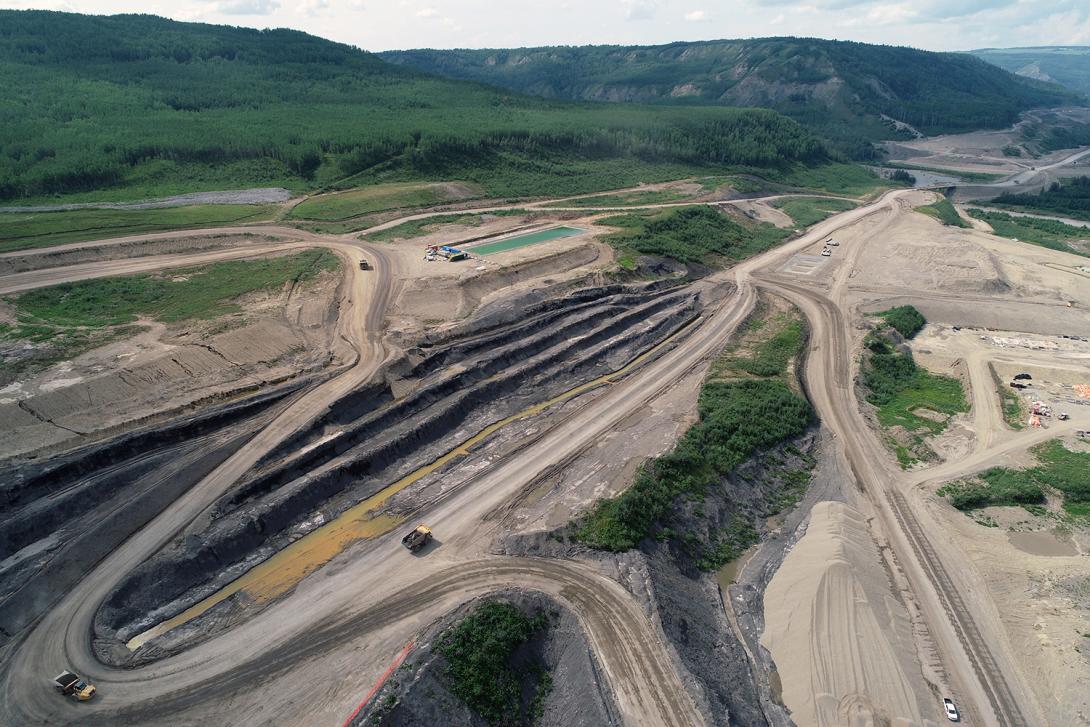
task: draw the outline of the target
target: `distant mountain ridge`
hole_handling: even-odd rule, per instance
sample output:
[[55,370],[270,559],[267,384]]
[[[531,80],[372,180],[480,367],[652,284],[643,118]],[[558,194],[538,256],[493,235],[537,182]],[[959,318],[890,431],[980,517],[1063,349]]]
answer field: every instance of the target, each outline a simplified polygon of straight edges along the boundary
[[466,50],[416,50],[379,53],[386,60],[444,76],[478,81],[546,98],[673,104],[710,104],[765,107],[784,113],[844,145],[905,135],[889,119],[897,120],[928,134],[951,133],[1009,125],[1025,110],[1074,102],[1079,97],[1070,90],[1012,74],[968,54],[928,52],[909,48],[804,38],[767,38],[763,39],[680,42],[657,46],[601,46]]
[[282,186],[297,190],[407,179],[454,179],[478,184],[484,193],[521,196],[594,190],[677,176],[684,170],[735,166],[780,168],[829,161],[828,147],[808,130],[775,112],[714,107],[683,109],[658,106],[618,106],[542,99],[394,65],[360,49],[291,30],[263,30],[178,22],[150,15],[93,16],[45,11],[0,10],[0,180],[0,199],[19,200],[124,189],[128,199],[251,186]]
[[1090,46],[1044,46],[1040,47],[1008,48],[993,48],[973,50],[970,54],[1018,75],[1059,84],[1079,93],[1090,96]]

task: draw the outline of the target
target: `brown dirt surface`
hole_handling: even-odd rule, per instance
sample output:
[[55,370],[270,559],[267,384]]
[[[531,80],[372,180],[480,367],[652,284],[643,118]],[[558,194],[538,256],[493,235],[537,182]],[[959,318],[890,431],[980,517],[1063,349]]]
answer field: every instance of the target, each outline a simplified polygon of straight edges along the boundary
[[826,501],[815,504],[804,536],[787,556],[765,592],[765,630],[760,642],[770,651],[781,676],[784,702],[799,727],[873,723],[919,725],[936,718],[935,706],[916,660],[909,616],[903,604],[890,594],[894,589],[863,515],[844,503]]
[[211,320],[197,320],[168,325],[146,320],[134,327],[140,332],[92,350],[0,388],[0,453],[6,457],[40,450],[44,447],[67,446],[208,402],[228,399],[240,393],[322,369],[329,360],[330,335],[327,324],[341,273],[328,271],[306,285],[253,294],[237,300],[243,311]]

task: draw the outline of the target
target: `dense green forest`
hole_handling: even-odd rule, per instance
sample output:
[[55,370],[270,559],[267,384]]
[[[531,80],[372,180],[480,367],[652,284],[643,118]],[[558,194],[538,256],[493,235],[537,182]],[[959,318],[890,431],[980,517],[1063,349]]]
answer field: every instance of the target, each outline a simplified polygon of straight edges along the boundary
[[677,42],[661,46],[614,46],[558,47],[502,50],[418,50],[383,53],[382,58],[449,77],[481,81],[544,97],[670,104],[718,104],[772,108],[804,123],[858,158],[874,154],[868,140],[897,137],[900,133],[882,119],[884,115],[910,124],[925,133],[948,133],[1010,125],[1026,109],[1070,103],[1077,93],[1013,74],[966,54],[928,52],[907,48],[801,38]]
[[[24,199],[112,189],[115,197],[272,184],[298,189],[425,178],[459,179],[479,183],[488,194],[524,194],[550,191],[543,178],[603,188],[662,176],[681,176],[690,168],[761,167],[820,162],[829,158],[825,144],[794,122],[771,111],[716,108],[675,108],[541,100],[469,83],[434,77],[386,62],[367,52],[290,30],[259,30],[175,22],[152,16],[88,16],[40,11],[0,11],[0,80],[6,95],[0,110],[0,199]],[[593,164],[599,164],[610,173],[593,175]]]
[[973,55],[1013,73],[1036,79],[1055,82],[1085,95],[1090,95],[1090,47],[1068,46],[1015,48],[1001,49],[985,49],[970,51]]
[[994,203],[1001,206],[1042,212],[1090,220],[1090,176],[1081,176],[1062,182],[1053,183],[1049,188],[1037,194],[1004,194],[995,199]]

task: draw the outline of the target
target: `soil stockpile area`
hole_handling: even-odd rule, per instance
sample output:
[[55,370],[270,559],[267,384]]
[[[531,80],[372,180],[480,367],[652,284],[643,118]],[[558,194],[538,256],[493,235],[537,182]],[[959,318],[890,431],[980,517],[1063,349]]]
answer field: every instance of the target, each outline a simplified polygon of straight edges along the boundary
[[31,250],[0,255],[0,276],[9,275],[42,269],[130,258],[191,252],[225,248],[236,248],[275,241],[282,238],[273,235],[252,233],[212,235],[185,235],[180,233],[175,236],[119,242],[113,242],[109,244],[63,245],[51,250]]
[[276,449],[255,475],[220,500],[209,513],[155,558],[139,567],[104,604],[95,623],[101,649],[123,659],[128,653],[119,643],[174,615],[299,537],[473,436],[487,426],[587,380],[615,370],[692,319],[698,312],[695,295],[688,290],[645,286],[592,288],[525,310],[520,320],[432,347],[409,360],[400,399],[384,405],[385,396],[347,397],[305,433]]
[[825,501],[815,505],[805,534],[787,556],[769,584],[764,597],[766,627],[760,642],[770,651],[781,676],[784,701],[797,725],[892,724],[924,725],[923,716],[933,713],[932,699],[921,678],[908,614],[903,604],[890,595],[896,591],[862,514],[844,503]]
[[[468,603],[431,626],[415,640],[415,646],[398,669],[348,724],[352,727],[408,727],[451,724],[482,726],[491,724],[450,691],[454,683],[449,661],[436,648],[458,623],[486,603],[510,604],[525,614],[543,616],[546,624],[511,656],[511,668],[519,677],[537,677],[537,685],[547,684],[534,709],[538,716],[513,724],[534,724],[543,727],[604,727],[622,724],[609,685],[604,681],[585,634],[573,613],[563,605],[541,594],[511,591],[502,592]],[[522,694],[533,700],[537,694]]]
[[[302,284],[290,279],[282,285],[247,293],[220,310],[165,324],[144,316],[124,325],[59,323],[42,341],[1,340],[0,349],[11,368],[0,382],[0,458],[55,451],[153,421],[306,374],[319,372],[330,363],[331,328],[328,324],[337,314],[335,300],[341,277],[336,270],[324,270]],[[19,327],[26,316],[16,301],[0,305],[0,314],[19,315]],[[161,276],[167,284],[184,283],[189,277],[183,272]],[[67,303],[48,300],[40,306],[51,315]],[[106,309],[114,297],[95,289]],[[76,284],[70,291],[91,289],[88,284]],[[232,263],[244,271],[249,263]]]

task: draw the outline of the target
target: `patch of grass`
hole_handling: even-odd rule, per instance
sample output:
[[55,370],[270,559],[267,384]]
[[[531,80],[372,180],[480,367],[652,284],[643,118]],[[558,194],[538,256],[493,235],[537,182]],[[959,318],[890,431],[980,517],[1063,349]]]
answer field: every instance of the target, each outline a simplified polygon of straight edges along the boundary
[[885,336],[873,332],[867,336],[863,378],[864,383],[869,392],[866,400],[876,407],[877,420],[884,427],[902,427],[912,441],[907,443],[888,438],[902,467],[910,466],[929,450],[924,442],[924,437],[937,435],[944,431],[951,417],[968,409],[961,382],[954,378],[935,375],[916,365],[911,354],[897,352]]
[[1041,511],[1037,509],[1045,500],[1045,490],[1062,495],[1064,509],[1069,516],[1080,518],[1090,517],[1090,454],[1067,449],[1060,440],[1054,439],[1035,446],[1032,451],[1038,461],[1038,466],[1020,470],[994,467],[969,480],[947,484],[938,491],[939,495],[947,497],[954,506],[963,510],[971,510],[991,505],[1022,505],[1036,513]]
[[821,190],[834,194],[844,194],[854,196],[862,196],[892,187],[888,182],[869,170],[859,165],[843,163],[831,163],[806,167],[799,166],[781,175],[769,175],[769,179],[800,188]]
[[824,220],[834,214],[846,211],[858,206],[855,201],[840,199],[799,198],[782,200],[775,205],[793,219],[799,227],[808,227]]
[[931,205],[916,207],[915,211],[928,215],[937,219],[945,225],[962,228],[968,228],[972,226],[962,218],[952,204],[947,198],[944,197]]
[[938,490],[937,494],[947,498],[953,506],[961,510],[971,510],[996,505],[1023,505],[1040,504],[1045,501],[1045,495],[1039,484],[1025,471],[1008,470],[1001,468],[993,468],[979,474],[976,478],[948,483]]
[[694,195],[674,189],[637,191],[620,194],[610,194],[549,203],[544,207],[565,207],[594,208],[654,205],[681,201],[692,197]]
[[991,374],[999,396],[1004,420],[1011,429],[1016,431],[1024,429],[1026,425],[1026,413],[1020,396],[1000,379],[994,368],[990,366]]
[[635,252],[669,257],[681,262],[713,265],[723,261],[741,260],[770,248],[791,234],[767,223],[745,224],[736,221],[723,212],[702,205],[641,214],[632,213],[605,218],[600,224],[623,228],[622,232],[607,236],[603,239],[622,252]]
[[1090,257],[1090,253],[1074,244],[1090,242],[1090,229],[1065,224],[1055,220],[1026,217],[1018,217],[1001,212],[976,208],[966,210],[973,217],[987,222],[997,235],[1037,245],[1051,249]]
[[234,300],[247,293],[280,286],[291,280],[304,281],[324,270],[336,269],[338,262],[336,256],[324,249],[257,260],[223,262],[200,268],[181,269],[160,275],[147,274],[82,281],[33,290],[6,299],[26,321],[43,326],[96,328],[131,323],[139,317],[148,317],[167,322],[214,317],[239,310]]
[[926,324],[926,318],[913,306],[907,305],[896,307],[883,311],[874,314],[900,333],[905,339],[912,339]]
[[370,241],[390,241],[418,237],[433,231],[441,225],[459,225],[467,227],[479,227],[490,217],[497,217],[520,216],[532,214],[526,210],[518,209],[511,209],[484,213],[459,213],[436,215],[422,219],[410,220],[392,227],[382,230],[364,233],[363,239]]
[[[342,222],[365,214],[395,209],[430,206],[458,199],[466,199],[477,195],[468,196],[452,194],[450,187],[444,184],[412,183],[389,183],[312,197],[294,207],[291,212],[292,219],[329,222]],[[470,191],[460,184],[464,191]]]
[[0,253],[90,240],[160,231],[218,225],[260,222],[271,219],[278,208],[272,205],[195,205],[191,206],[155,209],[84,209],[58,212],[0,213]]
[[[489,723],[495,725],[531,724],[537,717],[552,681],[540,660],[530,665],[514,663],[516,651],[548,626],[548,616],[542,612],[532,617],[513,605],[495,602],[484,603],[438,639],[436,649],[446,660],[444,675],[452,692]],[[523,684],[528,678],[534,681],[533,699],[527,704],[523,698]]]
[[799,319],[784,320],[787,316],[778,316],[774,323],[777,329],[775,333],[758,344],[750,354],[730,359],[727,365],[736,371],[740,371],[759,377],[773,377],[786,375],[789,362],[798,355],[805,337],[805,328],[803,322]]

